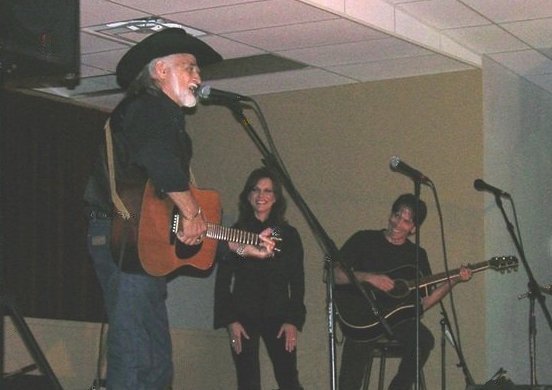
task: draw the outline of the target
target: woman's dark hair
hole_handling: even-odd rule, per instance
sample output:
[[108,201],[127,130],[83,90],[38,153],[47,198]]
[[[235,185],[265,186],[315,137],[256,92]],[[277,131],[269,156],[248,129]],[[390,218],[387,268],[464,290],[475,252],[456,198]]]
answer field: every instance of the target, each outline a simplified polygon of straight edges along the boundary
[[[412,211],[413,215],[413,220],[416,226],[421,226],[425,219],[427,215],[427,207],[424,201],[420,199],[418,205],[418,209],[416,206],[416,196],[410,193],[399,195],[395,201],[392,206],[392,213],[397,213],[403,207],[407,207]],[[418,214],[415,213],[418,212]]]
[[285,213],[287,206],[286,200],[283,196],[283,192],[282,185],[277,175],[272,171],[264,167],[253,170],[250,174],[239,197],[239,214],[238,223],[243,224],[255,218],[253,207],[250,203],[248,198],[250,193],[261,179],[267,178],[272,181],[273,189],[273,193],[275,198],[275,202],[272,207],[267,221],[271,224],[278,225],[285,222]]

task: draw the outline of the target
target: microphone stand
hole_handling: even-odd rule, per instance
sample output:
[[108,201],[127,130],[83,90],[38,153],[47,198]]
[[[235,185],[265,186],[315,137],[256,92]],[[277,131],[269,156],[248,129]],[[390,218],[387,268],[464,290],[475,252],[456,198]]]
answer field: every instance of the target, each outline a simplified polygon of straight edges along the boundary
[[466,381],[466,385],[473,385],[474,381],[472,376],[468,368],[462,351],[459,344],[456,339],[454,334],[452,331],[450,322],[444,305],[441,300],[439,303],[441,307],[441,313],[443,317],[440,321],[442,333],[442,340],[441,344],[442,350],[442,390],[445,390],[445,382],[446,384],[445,375],[445,337],[450,336],[450,342],[456,352],[459,362],[457,363],[457,367],[461,367],[463,371]]
[[420,324],[421,318],[420,295],[419,287],[420,281],[420,227],[418,222],[419,220],[419,207],[421,187],[421,178],[414,178],[414,191],[416,203],[415,218],[415,224],[416,228],[415,233],[416,263],[416,300],[415,305],[416,317],[416,373],[415,390],[420,390],[420,372],[421,368],[420,361]]
[[[392,337],[393,333],[382,314],[378,304],[364,289],[354,275],[353,271],[343,263],[336,245],[323,228],[294,185],[285,168],[275,153],[270,152],[244,114],[242,105],[235,100],[227,105],[231,110],[235,118],[242,126],[262,155],[265,166],[277,173],[287,191],[305,218],[325,254],[327,275],[326,286],[328,324],[330,359],[330,382],[332,390],[337,389],[335,333],[335,323],[333,294],[334,284],[333,270],[335,263],[339,264],[351,282],[356,287],[367,302],[374,315],[382,325],[388,336]],[[257,104],[251,99],[255,105]]]
[[552,319],[550,313],[547,308],[545,302],[545,297],[541,292],[538,284],[535,279],[525,256],[523,248],[514,231],[513,226],[509,220],[504,210],[500,194],[495,192],[495,201],[502,214],[508,231],[517,250],[528,277],[528,285],[530,304],[530,319],[529,332],[530,354],[530,368],[531,380],[530,385],[532,386],[537,384],[536,375],[536,355],[535,351],[536,341],[536,325],[534,319],[534,313],[535,299],[538,301],[544,314],[550,329],[552,330]]
[[446,351],[446,330],[447,325],[444,318],[440,320],[441,330],[441,345],[440,343],[441,349],[441,390],[446,390],[446,357],[445,359]]

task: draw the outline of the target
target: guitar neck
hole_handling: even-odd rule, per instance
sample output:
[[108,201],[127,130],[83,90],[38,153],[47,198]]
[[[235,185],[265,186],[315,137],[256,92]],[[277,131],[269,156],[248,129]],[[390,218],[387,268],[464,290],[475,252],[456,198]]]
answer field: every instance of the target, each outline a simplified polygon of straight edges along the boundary
[[207,223],[207,229],[206,236],[213,239],[226,241],[249,245],[258,245],[260,241],[258,234],[224,226],[210,223]]
[[[421,278],[420,278],[418,286],[421,287],[426,287],[438,283],[445,281],[448,279],[453,280],[459,278],[460,274],[460,268],[452,270],[448,273],[445,272]],[[466,266],[473,272],[471,273],[476,273],[487,269],[491,266],[487,260],[482,262]],[[416,288],[416,281],[415,280],[408,282],[408,287],[411,291]]]

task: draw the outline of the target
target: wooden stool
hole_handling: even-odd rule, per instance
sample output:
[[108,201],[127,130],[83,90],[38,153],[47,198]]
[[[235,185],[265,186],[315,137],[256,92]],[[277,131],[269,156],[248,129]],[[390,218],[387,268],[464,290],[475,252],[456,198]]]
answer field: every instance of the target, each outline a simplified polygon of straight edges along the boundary
[[[373,358],[379,358],[380,362],[379,373],[378,390],[383,390],[384,388],[385,373],[386,359],[391,358],[402,358],[402,346],[400,342],[395,340],[380,339],[369,344],[373,347],[372,359],[367,363],[363,380],[363,390],[368,390],[370,382],[371,373],[373,361]],[[423,370],[420,373],[420,389],[426,390],[425,380]]]

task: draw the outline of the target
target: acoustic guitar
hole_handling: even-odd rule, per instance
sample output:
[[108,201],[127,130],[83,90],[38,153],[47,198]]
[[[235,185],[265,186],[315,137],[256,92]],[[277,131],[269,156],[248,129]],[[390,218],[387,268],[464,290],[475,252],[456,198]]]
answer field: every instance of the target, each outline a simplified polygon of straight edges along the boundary
[[[221,204],[218,192],[211,190],[201,189],[191,186],[190,190],[197,201],[207,222],[206,238],[201,244],[190,246],[183,244],[175,237],[180,225],[180,216],[173,202],[168,198],[162,199],[158,197],[152,184],[149,180],[142,186],[137,184],[121,186],[118,193],[132,216],[128,222],[118,216],[113,219],[113,231],[111,245],[114,258],[118,259],[122,250],[124,256],[122,262],[139,258],[142,266],[147,273],[154,276],[164,276],[183,266],[191,266],[200,270],[208,270],[213,266],[217,247],[217,239],[245,244],[256,245],[260,244],[259,234],[244,231],[219,225],[221,218]],[[272,238],[278,239],[276,231]]]
[[[367,283],[362,283],[363,288],[381,310],[381,314],[391,328],[404,321],[416,317],[416,306],[415,301],[417,288],[422,289],[421,296],[428,294],[431,286],[449,279],[453,280],[459,278],[460,274],[459,268],[452,271],[418,278],[418,286],[416,286],[416,266],[402,266],[384,273],[395,282],[394,288],[387,292],[378,289]],[[368,303],[353,284],[337,285],[334,293],[338,320],[345,336],[361,341],[371,341],[385,335],[385,329],[381,324],[377,317],[370,308]],[[518,259],[512,256],[492,257],[490,260],[466,266],[474,273],[480,272],[490,268],[502,272],[517,269],[518,265]]]

